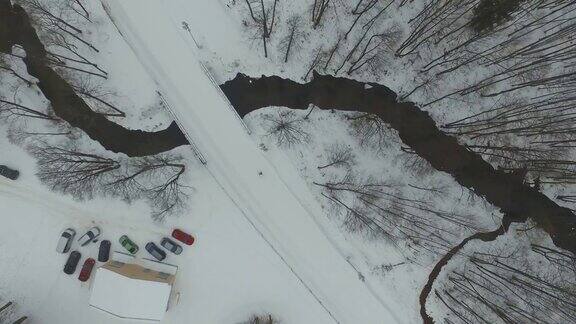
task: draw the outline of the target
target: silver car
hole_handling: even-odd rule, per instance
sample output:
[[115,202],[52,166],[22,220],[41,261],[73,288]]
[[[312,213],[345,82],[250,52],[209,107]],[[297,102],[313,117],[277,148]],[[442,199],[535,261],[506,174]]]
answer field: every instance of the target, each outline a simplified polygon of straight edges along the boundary
[[82,246],[88,245],[90,242],[94,241],[100,236],[101,232],[99,228],[97,227],[93,227],[90,229],[83,235],[78,239],[79,244]]
[[163,238],[161,242],[161,246],[165,248],[167,250],[177,255],[181,254],[183,250],[181,246],[172,240],[168,238]]
[[68,228],[61,235],[58,242],[57,246],[56,251],[60,253],[67,253],[70,249],[73,240],[76,233],[74,229]]

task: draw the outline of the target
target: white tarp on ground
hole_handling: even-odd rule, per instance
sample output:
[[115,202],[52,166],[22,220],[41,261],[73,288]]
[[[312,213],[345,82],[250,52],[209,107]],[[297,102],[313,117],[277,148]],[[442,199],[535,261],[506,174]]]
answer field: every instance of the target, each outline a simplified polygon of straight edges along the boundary
[[90,305],[101,310],[122,318],[154,321],[158,321],[162,320],[166,311],[171,291],[171,286],[166,283],[129,278],[104,268],[99,268],[96,273],[91,295],[90,300]]

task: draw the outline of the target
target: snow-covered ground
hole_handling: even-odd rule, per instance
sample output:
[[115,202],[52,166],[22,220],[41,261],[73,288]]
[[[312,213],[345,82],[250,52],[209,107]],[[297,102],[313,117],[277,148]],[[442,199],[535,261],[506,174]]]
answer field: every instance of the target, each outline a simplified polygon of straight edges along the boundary
[[[317,226],[308,211],[319,208],[314,201],[307,201],[303,207],[278,177],[247,134],[243,133],[240,137],[260,161],[260,168],[249,158],[244,162],[252,171],[247,178],[265,183],[258,193],[270,198],[275,190],[282,198],[265,202],[265,212],[283,222],[257,224],[260,234],[224,193],[186,148],[179,149],[189,160],[188,170],[196,170],[189,176],[193,181],[194,189],[186,213],[160,226],[149,219],[150,209],[140,201],[130,205],[104,198],[79,202],[50,192],[34,177],[35,167],[32,158],[2,137],[2,146],[7,157],[2,162],[22,170],[22,179],[16,186],[4,180],[2,199],[10,202],[1,203],[2,215],[24,213],[28,215],[3,228],[8,233],[17,228],[35,228],[38,241],[55,242],[61,230],[69,226],[74,227],[80,232],[94,223],[102,227],[104,236],[114,242],[126,232],[142,246],[149,240],[158,240],[169,232],[170,226],[178,226],[190,231],[198,237],[198,243],[181,257],[167,260],[180,266],[177,289],[180,293],[179,304],[170,309],[166,322],[180,323],[183,318],[194,318],[199,323],[228,323],[242,320],[252,313],[271,313],[286,323],[319,323],[339,321],[344,322],[399,322],[403,320],[384,320],[396,306],[391,294],[376,294],[369,284],[362,282],[360,275],[338,250],[336,245]],[[58,322],[83,318],[87,321],[102,322],[102,315],[87,307],[88,287],[60,272],[66,257],[55,254],[52,244],[29,244],[27,255],[41,255],[48,269],[39,277],[35,259],[24,258],[15,246],[19,239],[4,234],[2,259],[14,259],[15,266],[3,268],[2,278],[12,279],[9,284],[3,281],[3,297],[14,299],[23,313],[28,314],[33,322],[42,319]],[[95,15],[93,19],[100,24],[99,33],[89,33],[89,37],[103,50],[105,61],[98,55],[83,53],[97,61],[110,72],[109,80],[102,85],[115,90],[111,98],[127,110],[127,118],[117,120],[123,125],[157,130],[169,121],[169,115],[161,111],[147,111],[145,107],[157,101],[153,91],[168,86],[156,84],[136,58],[104,16]],[[46,103],[33,88],[23,88],[21,97],[26,103],[39,106]],[[79,133],[80,147],[100,150],[98,146]],[[201,80],[198,86],[214,92],[213,84],[206,83],[205,76],[191,75]],[[245,132],[231,114],[228,122],[235,130]],[[22,278],[40,279],[44,284],[24,284]],[[37,204],[28,204],[18,197],[33,196]],[[70,306],[54,312],[53,301]],[[81,249],[85,256],[95,254],[95,245],[90,249]],[[26,126],[44,130],[45,125],[35,123]],[[257,177],[258,170],[264,171],[264,180]],[[46,222],[43,226],[35,226],[39,218]],[[262,206],[248,206],[261,213]],[[279,235],[275,237],[263,235],[262,231]],[[186,59],[194,59],[193,52],[188,52]],[[95,6],[95,13],[103,13],[102,8]],[[20,270],[26,263],[31,272]],[[59,285],[72,285],[66,289],[59,289]],[[204,149],[210,140],[204,136]],[[239,202],[256,200],[244,197]],[[238,147],[227,154],[239,153]],[[55,220],[44,214],[56,214]],[[212,154],[211,166],[217,161]],[[29,296],[51,296],[42,299]],[[170,26],[177,31],[178,23]],[[251,232],[246,233],[244,226],[248,226]],[[284,225],[292,226],[288,232]],[[294,214],[294,206],[300,210]]]
[[[305,206],[293,193],[299,189],[284,183],[272,165],[265,159],[257,145],[250,138],[239,119],[232,113],[226,100],[202,69],[200,62],[194,60],[196,51],[191,40],[186,38],[185,32],[178,23],[169,17],[155,15],[163,8],[162,3],[155,1],[111,1],[103,1],[112,19],[143,64],[147,67],[168,102],[180,126],[208,162],[206,166],[259,232],[309,290],[335,321],[343,323],[372,322],[402,322],[401,317],[395,313],[396,306],[391,296],[377,296],[365,285],[354,268],[347,263],[344,257],[317,226],[313,214],[322,212],[318,206],[309,200]],[[153,26],[144,22],[155,19]]]
[[[301,200],[321,204],[325,213],[316,219],[319,225],[346,256],[349,263],[353,265],[376,294],[386,298],[392,291],[396,303],[403,305],[407,322],[418,322],[418,295],[438,257],[437,255],[429,255],[421,249],[412,250],[401,241],[391,241],[364,231],[352,232],[346,227],[347,215],[346,210],[334,205],[325,195],[323,188],[315,184],[340,180],[351,174],[363,181],[369,178],[389,184],[397,192],[401,192],[404,198],[430,202],[435,210],[464,216],[479,230],[496,229],[501,216],[497,209],[480,199],[474,200],[470,193],[466,193],[450,176],[436,172],[419,172],[415,157],[402,151],[400,140],[393,131],[389,131],[387,149],[377,152],[370,146],[361,145],[344,113],[316,110],[311,113],[308,120],[302,120],[307,113],[303,111],[292,112],[294,120],[301,120],[301,129],[310,136],[304,145],[278,146],[276,137],[270,133],[270,118],[289,111],[285,108],[269,107],[249,114],[245,119],[247,124],[253,131],[253,139],[264,149],[267,157],[292,188],[296,188]],[[348,166],[342,165],[319,169],[330,162],[330,149],[338,145],[348,148],[354,157]],[[473,232],[469,229],[460,229],[445,238],[455,245]],[[441,192],[430,192],[412,187],[411,184],[421,188],[436,189]],[[329,136],[324,136],[333,129],[341,130]],[[444,225],[451,229],[453,224]],[[385,266],[398,265],[391,268]]]
[[[325,22],[315,30],[309,29],[309,0],[279,1],[277,24],[270,43],[269,58],[264,58],[260,40],[252,38],[245,0],[105,0],[86,3],[93,23],[83,25],[84,37],[101,49],[97,54],[81,46],[77,50],[109,72],[108,79],[96,82],[104,97],[126,111],[126,118],[110,118],[123,126],[151,131],[165,128],[174,117],[207,160],[207,168],[201,164],[188,146],[173,151],[186,159],[186,184],[192,186],[185,210],[160,224],[150,220],[151,207],[141,200],[129,204],[107,197],[81,201],[48,190],[34,175],[36,167],[32,156],[6,140],[8,129],[20,128],[43,132],[55,130],[43,120],[0,126],[0,163],[21,169],[22,179],[15,183],[0,179],[0,262],[0,302],[9,297],[17,303],[16,313],[30,315],[32,323],[115,323],[112,318],[88,307],[89,285],[61,273],[66,257],[53,251],[61,230],[73,226],[79,233],[96,223],[116,249],[119,235],[128,234],[142,247],[147,241],[157,241],[176,226],[195,234],[198,242],[178,257],[170,255],[167,261],[179,266],[175,294],[180,294],[167,314],[166,323],[238,324],[253,314],[273,313],[283,323],[419,323],[418,295],[438,256],[410,248],[405,244],[348,231],[346,213],[330,204],[318,183],[342,179],[351,171],[361,179],[373,178],[390,184],[406,198],[424,200],[439,211],[469,216],[477,230],[493,230],[501,219],[497,210],[455,183],[449,176],[431,170],[424,161],[404,151],[394,131],[387,132],[384,150],[361,144],[346,114],[315,110],[305,121],[302,112],[292,113],[309,137],[305,144],[287,147],[278,144],[268,122],[286,109],[275,107],[259,110],[245,117],[250,136],[216,87],[239,72],[251,75],[274,74],[301,81],[318,46],[327,51],[353,17],[340,15],[355,4],[345,2],[327,14]],[[391,50],[381,74],[363,70],[350,76],[365,81],[376,81],[404,94],[415,85],[419,67],[411,58],[394,58]],[[426,107],[439,123],[468,115],[472,111],[493,105],[494,99],[480,99],[455,108],[452,101]],[[288,63],[284,63],[278,40],[287,32],[286,21],[297,14],[305,18],[306,36],[300,39]],[[34,108],[48,105],[37,88],[20,86],[15,78],[6,75],[0,96],[18,95],[17,102]],[[415,0],[400,9],[386,11],[383,26],[398,27],[407,33],[409,21],[424,3]],[[73,141],[78,148],[106,156],[115,156],[77,130],[65,139],[37,136],[52,143],[68,145]],[[336,145],[348,146],[355,157],[354,168],[316,168],[329,162],[329,150]],[[465,228],[446,238],[453,244],[472,233]],[[410,99],[423,103],[436,95],[418,91]],[[463,72],[449,80],[451,85],[478,76]],[[156,91],[160,89],[173,114],[161,108]],[[354,42],[350,41],[335,55],[338,64]],[[492,245],[505,246],[518,235],[504,236]],[[96,244],[80,250],[84,257],[96,255]],[[22,63],[11,58],[13,66],[24,75]],[[107,5],[116,27],[105,13],[102,3]],[[445,271],[462,266],[459,258]],[[480,244],[473,244],[466,251],[482,250]],[[212,84],[199,61],[216,80]],[[445,312],[430,305],[434,314]]]
[[172,227],[179,227],[192,233],[198,239],[192,247],[186,247],[181,256],[168,255],[167,263],[178,265],[179,271],[175,285],[175,294],[179,294],[166,316],[165,323],[239,323],[254,313],[272,313],[286,323],[334,323],[328,315],[242,215],[239,210],[206,172],[198,172],[195,176],[197,188],[190,202],[192,208],[188,212],[161,225],[153,222],[149,217],[149,208],[143,203],[128,205],[119,201],[99,199],[81,202],[50,192],[34,178],[35,167],[32,158],[17,147],[6,142],[2,135],[0,145],[13,166],[18,164],[23,176],[17,184],[0,178],[0,214],[2,218],[0,229],[0,258],[2,262],[0,269],[0,296],[15,301],[17,314],[28,314],[32,323],[126,323],[88,306],[90,283],[81,283],[77,278],[81,264],[88,257],[97,258],[97,243],[82,248],[75,245],[71,249],[77,249],[84,255],[74,276],[69,276],[61,272],[67,256],[56,253],[55,248],[60,233],[67,227],[75,228],[79,235],[93,225],[100,226],[103,232],[102,238],[112,240],[112,249],[122,251],[117,238],[126,233],[142,248],[137,257],[147,257],[143,247],[148,241],[158,242],[164,236],[168,236]]

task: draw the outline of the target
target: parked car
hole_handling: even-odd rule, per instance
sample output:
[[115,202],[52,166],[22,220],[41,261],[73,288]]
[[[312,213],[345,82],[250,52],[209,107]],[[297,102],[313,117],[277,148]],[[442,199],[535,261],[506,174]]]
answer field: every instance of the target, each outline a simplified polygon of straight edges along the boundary
[[78,279],[83,282],[86,282],[90,277],[93,268],[95,264],[95,260],[92,258],[88,258],[84,263],[80,272]]
[[96,239],[100,236],[101,232],[99,228],[97,227],[92,227],[92,228],[88,230],[85,234],[78,239],[79,244],[82,246],[88,245],[88,244]]
[[188,245],[192,245],[193,244],[195,240],[193,236],[179,229],[174,229],[171,236],[183,243]]
[[56,251],[60,253],[67,253],[70,249],[73,239],[76,234],[75,230],[70,228],[67,228],[61,235],[58,241]]
[[102,262],[106,262],[109,260],[111,243],[109,240],[104,240],[100,242],[100,243],[98,255],[98,261]]
[[181,254],[183,250],[181,246],[172,240],[168,238],[164,237],[161,242],[161,246],[165,248],[167,250],[177,255]]
[[68,258],[66,263],[64,267],[64,273],[71,275],[75,272],[76,268],[81,257],[81,253],[77,251],[72,251]]
[[23,324],[28,323],[28,318],[27,316],[23,316],[21,317],[17,320],[14,322],[12,323],[15,324]]
[[4,165],[0,165],[0,176],[6,177],[7,178],[11,180],[17,180],[19,176],[19,171],[12,169]]
[[145,247],[146,249],[153,257],[159,261],[163,261],[166,257],[166,253],[161,249],[154,243],[152,242],[148,242]]
[[119,241],[122,246],[130,253],[132,254],[136,254],[137,253],[139,249],[138,245],[131,240],[127,235],[124,235],[120,237]]

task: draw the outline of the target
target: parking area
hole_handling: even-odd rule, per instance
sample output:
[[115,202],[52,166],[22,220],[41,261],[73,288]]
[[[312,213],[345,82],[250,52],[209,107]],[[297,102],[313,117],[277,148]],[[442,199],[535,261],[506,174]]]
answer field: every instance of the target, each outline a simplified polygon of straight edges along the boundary
[[[64,274],[63,268],[69,254],[56,253],[57,240],[65,228],[75,228],[78,236],[95,225],[102,229],[101,240],[111,240],[113,250],[120,250],[119,238],[126,233],[140,248],[137,258],[151,258],[143,248],[149,240],[158,243],[175,228],[182,228],[194,235],[197,240],[191,247],[184,247],[181,256],[168,252],[164,262],[178,266],[171,305],[162,323],[181,323],[182,318],[194,319],[191,323],[227,324],[240,322],[251,314],[267,312],[277,314],[289,323],[331,323],[324,312],[286,269],[282,263],[238,213],[233,205],[222,195],[214,195],[215,190],[197,191],[191,203],[195,212],[170,219],[166,224],[155,224],[148,216],[147,206],[138,203],[127,205],[121,202],[96,200],[77,202],[26,183],[14,183],[0,180],[0,214],[3,219],[11,218],[0,225],[0,258],[3,262],[0,272],[2,293],[11,297],[30,318],[30,323],[133,323],[122,320],[88,306],[94,277],[85,283],[78,280],[81,265],[87,257],[98,258],[99,241],[80,248],[75,241],[70,250],[77,249],[83,254],[74,275]],[[212,186],[209,182],[204,188]]]
[[[167,257],[168,253],[176,256],[181,255],[185,247],[191,246],[195,240],[193,236],[181,229],[172,229],[169,234],[164,235],[159,241],[148,241],[144,246],[144,250],[141,249],[142,244],[137,243],[126,234],[122,234],[118,239],[105,239],[103,229],[99,226],[93,226],[85,230],[78,231],[71,227],[65,229],[58,238],[55,250],[58,253],[63,254],[68,256],[63,268],[63,272],[71,276],[75,275],[79,268],[78,280],[85,282],[89,281],[94,268],[111,260],[120,261],[124,261],[128,257],[130,259],[143,258],[145,259],[150,258],[159,263],[163,263]],[[90,248],[91,245],[99,246],[95,256],[93,247],[90,251],[82,252]]]

